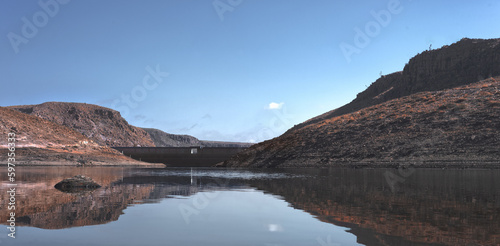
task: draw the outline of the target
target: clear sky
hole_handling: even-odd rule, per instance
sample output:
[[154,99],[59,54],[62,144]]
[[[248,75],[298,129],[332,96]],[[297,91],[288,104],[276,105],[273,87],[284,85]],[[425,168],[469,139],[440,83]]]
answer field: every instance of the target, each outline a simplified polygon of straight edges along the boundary
[[2,91],[0,106],[42,103],[48,101],[83,102],[118,109],[130,124],[142,127],[151,127],[178,134],[189,134],[204,140],[247,141],[260,141],[277,136],[289,128],[310,118],[348,103],[379,76],[401,70],[411,57],[430,47],[436,48],[459,41],[462,37],[477,38],[500,38],[500,1],[494,0],[475,1],[465,0],[448,1],[412,0],[354,1],[334,0],[77,0],[1,0],[0,5],[0,78]]

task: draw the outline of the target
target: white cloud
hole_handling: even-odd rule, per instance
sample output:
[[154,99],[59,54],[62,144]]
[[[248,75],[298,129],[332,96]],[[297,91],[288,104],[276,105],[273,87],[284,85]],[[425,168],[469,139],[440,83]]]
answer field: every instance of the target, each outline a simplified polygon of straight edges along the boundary
[[269,224],[268,226],[268,230],[271,232],[280,232],[284,231],[283,227],[281,225],[277,224]]
[[284,104],[283,102],[279,103],[272,102],[268,105],[267,109],[280,109],[282,108]]

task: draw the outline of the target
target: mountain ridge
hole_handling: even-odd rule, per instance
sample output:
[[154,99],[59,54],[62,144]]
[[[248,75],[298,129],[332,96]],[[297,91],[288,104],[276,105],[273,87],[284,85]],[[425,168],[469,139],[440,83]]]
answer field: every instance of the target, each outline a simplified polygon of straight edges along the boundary
[[200,140],[194,136],[186,135],[170,134],[158,129],[150,128],[141,128],[149,134],[154,143],[156,147],[191,147],[195,146],[206,147],[248,147],[252,145],[252,143],[233,142],[217,141]]
[[351,102],[336,109],[327,112],[312,118],[289,129],[287,133],[316,122],[332,117],[354,112],[363,108],[375,105],[386,101],[424,91],[434,91],[452,88],[500,75],[500,39],[474,39],[464,38],[453,44],[444,46],[438,49],[424,51],[411,58],[402,71],[395,72],[387,75],[382,76],[374,82],[365,90],[357,94],[356,98]]
[[[78,132],[70,128],[36,116],[27,114],[5,107],[0,107],[0,135],[6,136],[10,133],[15,133],[15,157],[16,163],[22,164],[39,165],[143,165],[149,165],[148,163],[140,162],[124,156],[119,152],[106,146],[102,146]],[[7,156],[8,148],[7,138],[0,138],[0,155]],[[7,160],[3,159],[0,164],[6,164]]]
[[[373,83],[350,103],[310,119],[293,127],[280,136],[253,146],[224,162],[222,166],[269,167],[319,167],[335,165],[360,166],[377,166],[375,163],[396,167],[402,163],[411,163],[415,166],[446,166],[448,162],[468,162],[478,162],[489,166],[498,164],[499,117],[497,108],[500,104],[498,91],[500,76],[500,39],[471,39],[465,38],[453,44],[436,50],[427,50],[410,59],[402,71],[383,76]],[[470,139],[461,139],[459,130],[467,134]],[[490,141],[488,145],[476,139]],[[384,114],[384,122],[377,118]],[[474,93],[474,97],[467,96],[467,93]],[[393,131],[401,133],[397,137]],[[420,111],[411,109],[421,107]]]
[[131,125],[122,117],[118,111],[96,105],[83,103],[53,102],[47,102],[42,104],[32,105],[28,105],[10,106],[9,108],[16,110],[20,112],[36,116],[64,126],[68,127],[77,131],[91,139],[95,142],[100,145],[111,147],[115,146],[130,147],[142,146],[147,147],[153,147],[154,143],[146,132],[140,128]]
[[304,127],[274,139],[257,144],[227,160],[223,165],[233,167],[298,167],[355,166],[388,167],[398,166],[404,163],[418,167],[429,167],[446,166],[451,163],[456,166],[479,166],[488,167],[499,166],[500,154],[500,141],[500,76],[468,85],[435,92],[423,92],[396,99],[351,113],[330,118]]

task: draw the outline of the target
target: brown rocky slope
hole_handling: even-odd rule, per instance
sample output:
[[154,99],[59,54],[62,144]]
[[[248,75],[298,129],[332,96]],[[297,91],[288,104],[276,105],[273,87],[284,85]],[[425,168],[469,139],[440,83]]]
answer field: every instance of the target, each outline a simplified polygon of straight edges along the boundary
[[39,105],[30,105],[14,106],[8,107],[24,113],[36,116],[73,129],[91,139],[97,144],[111,147],[115,146],[126,147],[133,147],[137,146],[150,147],[155,146],[148,133],[142,129],[128,124],[126,120],[122,118],[119,112],[111,109],[95,105],[82,103],[47,102]]
[[345,114],[354,112],[363,108],[379,104],[386,101],[424,91],[434,91],[452,88],[500,75],[500,39],[471,39],[465,38],[449,46],[444,46],[440,49],[424,51],[414,57],[407,63],[402,71],[383,76],[370,85],[366,90],[358,94],[356,98],[351,102],[337,109],[325,113],[311,119],[292,128],[289,132],[320,121]]
[[100,145],[104,145],[110,147],[189,147],[193,146],[214,147],[247,147],[251,145],[247,143],[204,141],[188,135],[182,135],[170,134],[160,130],[151,128],[141,128],[130,125],[124,118],[122,118],[119,112],[108,108],[90,104],[80,103],[54,102],[47,102],[39,105],[27,105],[13,106],[7,107],[27,114],[34,115],[61,125],[66,126],[86,136]]
[[4,136],[0,140],[0,155],[5,157],[0,160],[0,164],[7,164],[8,140],[9,133],[14,133],[16,139],[15,144],[15,152],[16,164],[47,165],[86,165],[90,164],[95,165],[142,165],[147,163],[137,161],[122,155],[117,151],[105,146],[101,146],[85,136],[69,128],[38,117],[22,113],[12,109],[0,107],[0,136]]
[[309,167],[362,164],[370,163],[374,166],[392,166],[401,163],[410,163],[416,166],[438,166],[456,162],[460,166],[481,164],[485,166],[500,166],[500,77],[495,77],[462,87],[434,92],[423,92],[396,99],[351,113],[322,120],[289,132],[279,137],[253,146],[247,150],[240,153],[224,163],[227,166],[271,167]]

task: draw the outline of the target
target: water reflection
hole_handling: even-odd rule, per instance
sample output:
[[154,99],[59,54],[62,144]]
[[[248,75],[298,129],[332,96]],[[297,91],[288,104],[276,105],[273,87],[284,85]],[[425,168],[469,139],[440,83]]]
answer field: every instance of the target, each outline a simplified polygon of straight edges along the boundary
[[[201,213],[194,203],[198,199],[198,205],[203,206],[201,198],[208,199],[226,191],[222,197],[238,197],[241,192],[259,191],[272,195],[273,199],[286,201],[288,206],[307,212],[322,222],[345,228],[357,238],[349,244],[383,245],[500,245],[500,183],[497,179],[500,175],[499,170],[418,170],[398,185],[397,191],[393,193],[383,176],[386,170],[376,169],[323,169],[273,170],[173,169],[77,168],[27,168],[19,169],[18,196],[19,205],[16,210],[19,225],[47,229],[59,229],[104,224],[118,220],[127,207],[139,204],[156,203],[171,199],[193,199],[186,203],[179,202],[176,213],[183,215],[185,221],[192,213],[197,215]],[[55,183],[78,174],[89,176],[103,186],[97,190],[83,194],[67,194],[53,188]],[[260,211],[256,200],[253,208],[243,205],[225,204],[219,205],[228,207],[227,213],[250,213],[249,220]],[[307,231],[299,225],[278,224],[271,221],[266,224],[266,230],[278,233],[291,226]],[[328,235],[314,235],[310,245],[334,245]],[[3,206],[0,210],[0,219],[4,224],[7,219],[7,210]],[[1,185],[1,201],[7,201],[6,185]],[[188,204],[186,214],[182,214],[182,204]],[[6,174],[1,172],[2,180],[6,180]],[[251,221],[238,221],[243,225]]]
[[396,193],[392,193],[384,177],[385,170],[330,169],[313,179],[301,179],[292,183],[282,180],[266,181],[253,183],[258,188],[281,196],[296,208],[304,210],[314,215],[321,221],[351,228],[350,232],[358,236],[358,242],[369,245],[416,245],[414,243],[448,245],[500,245],[500,183],[497,179],[500,175],[499,170],[418,170],[402,183]]

